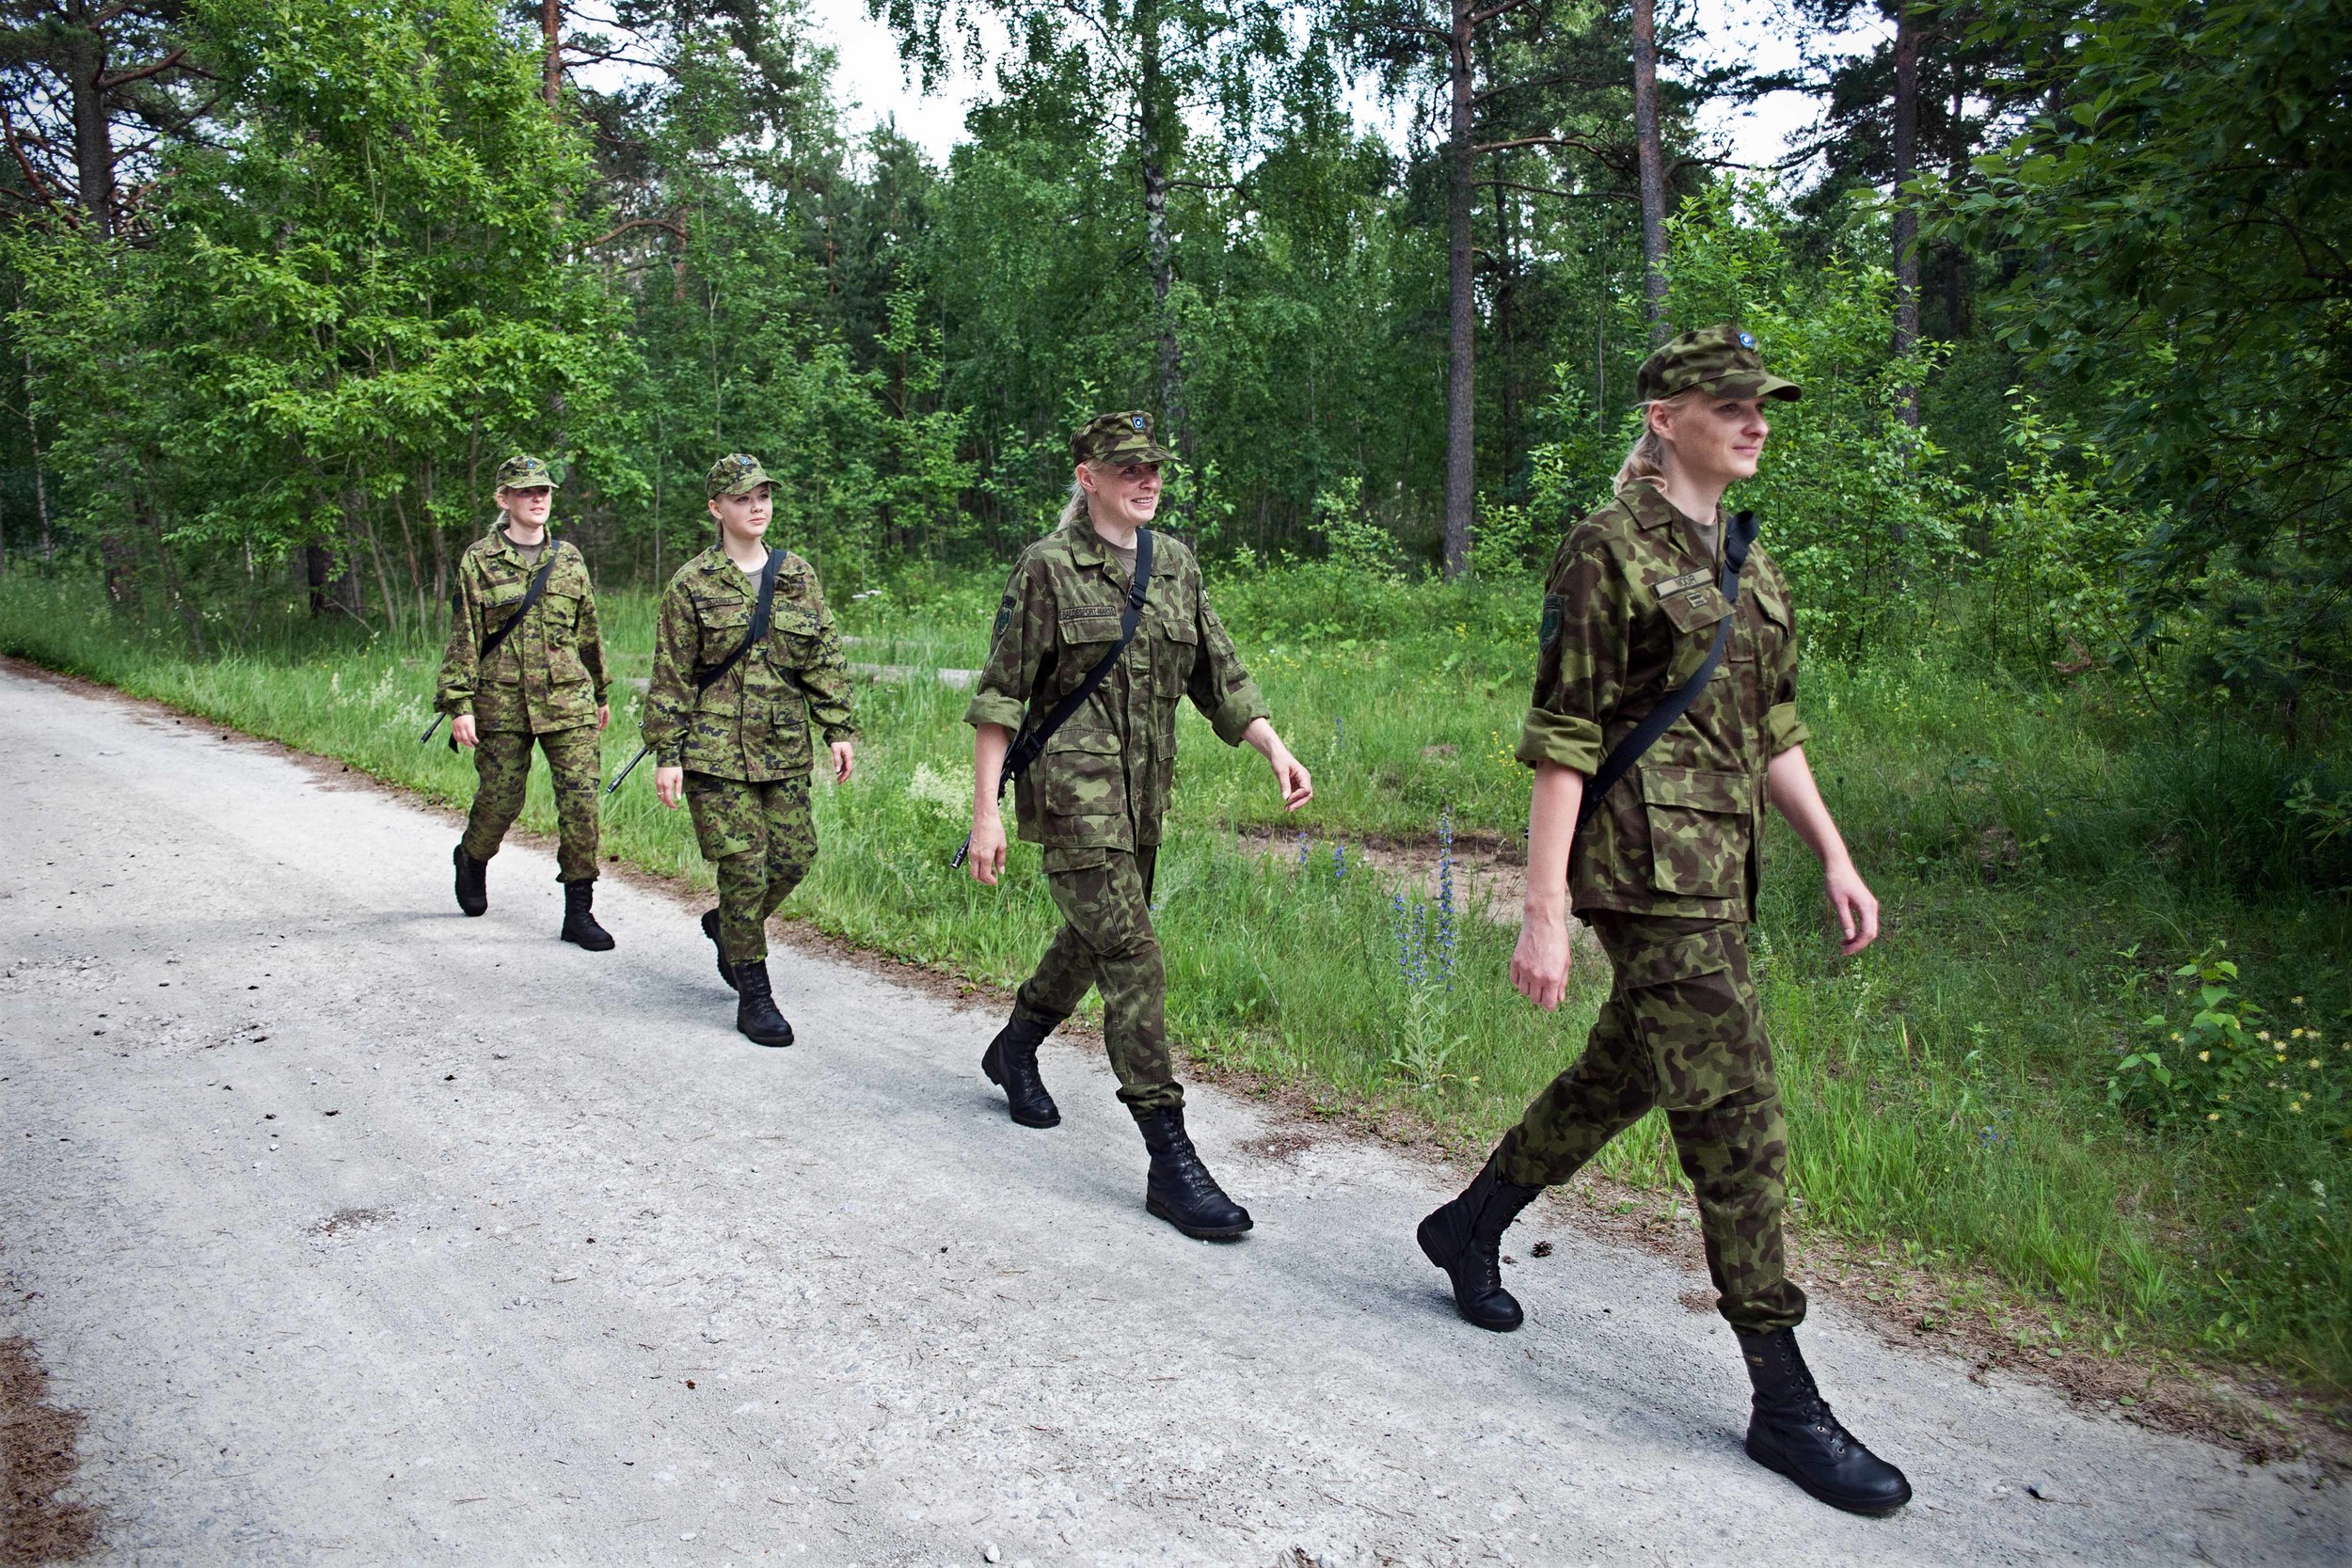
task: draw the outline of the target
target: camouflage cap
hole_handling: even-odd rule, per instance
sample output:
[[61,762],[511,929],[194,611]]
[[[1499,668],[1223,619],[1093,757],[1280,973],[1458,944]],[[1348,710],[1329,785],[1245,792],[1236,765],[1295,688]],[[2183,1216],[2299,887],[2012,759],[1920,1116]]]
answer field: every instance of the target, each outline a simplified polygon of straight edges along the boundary
[[1146,411],[1129,411],[1097,416],[1072,436],[1073,458],[1081,463],[1096,462],[1120,466],[1173,462],[1173,455],[1152,439],[1152,417]]
[[517,454],[504,461],[497,471],[497,487],[508,489],[553,488],[556,482],[548,465],[538,457]]
[[774,484],[772,479],[765,471],[757,458],[745,453],[732,453],[718,460],[709,470],[707,481],[707,495],[711,498],[746,495],[761,484]]
[[1670,398],[1689,390],[1701,389],[1713,396],[1742,399],[1773,398],[1795,402],[1803,395],[1800,386],[1767,372],[1752,334],[1729,323],[1679,335],[1649,356],[1637,372],[1636,396],[1643,402]]

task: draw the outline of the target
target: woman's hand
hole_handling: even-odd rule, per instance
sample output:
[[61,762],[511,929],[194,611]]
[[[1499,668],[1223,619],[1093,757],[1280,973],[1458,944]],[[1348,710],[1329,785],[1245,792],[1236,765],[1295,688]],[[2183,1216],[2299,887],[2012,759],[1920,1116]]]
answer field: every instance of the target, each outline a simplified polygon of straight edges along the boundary
[[450,736],[458,746],[470,749],[478,745],[478,730],[475,717],[469,713],[453,716],[450,726]]
[[1848,859],[1825,868],[1825,901],[1841,936],[1840,954],[1852,957],[1871,944],[1879,934],[1879,902]]
[[657,798],[664,806],[675,809],[679,805],[683,796],[684,770],[682,767],[657,767],[655,778]]
[[854,770],[855,759],[853,743],[848,740],[831,742],[829,748],[835,774],[834,781],[836,784],[848,783]]
[[1268,720],[1261,718],[1252,721],[1241,738],[1266,758],[1284,799],[1286,810],[1295,812],[1312,799],[1312,783],[1309,771],[1289,751]]
[[1564,914],[1557,909],[1526,911],[1510,967],[1511,982],[1529,1001],[1547,1012],[1557,1009],[1564,998],[1570,966],[1570,945]]
[[973,879],[986,885],[996,885],[1002,874],[1008,855],[1007,838],[1000,814],[992,807],[992,809],[976,813],[967,840],[966,863]]
[[611,709],[609,704],[599,704],[597,707],[597,716],[596,722],[599,733],[603,732],[610,723]]

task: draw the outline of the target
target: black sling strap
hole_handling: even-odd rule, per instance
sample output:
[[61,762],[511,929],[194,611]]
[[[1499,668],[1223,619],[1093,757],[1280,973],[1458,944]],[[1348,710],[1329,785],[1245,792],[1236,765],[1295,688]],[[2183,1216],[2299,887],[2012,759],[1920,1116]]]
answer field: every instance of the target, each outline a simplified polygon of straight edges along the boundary
[[1123,605],[1118,639],[1079,683],[1041,718],[1026,725],[1008,752],[998,786],[999,798],[1009,784],[1034,764],[1054,734],[1083,706],[1108,675],[1136,633],[1145,605],[1152,565],[1152,535],[1149,530],[1137,530],[1136,570]]
[[1712,677],[1724,656],[1738,610],[1739,578],[1757,531],[1752,512],[1742,511],[1730,519],[1724,532],[1724,558],[1719,586],[1731,609],[1720,621],[1708,654],[1698,670],[1677,689],[1640,721],[1636,727],[1608,753],[1586,785],[1579,809],[1577,828],[1580,832],[1604,797],[1677,720],[1686,713]]
[[[564,545],[561,541],[549,540],[544,560],[527,583],[525,593],[512,614],[483,640],[477,650],[477,672],[498,650],[541,596]],[[420,744],[427,742],[445,716],[437,716],[420,740]],[[453,752],[459,750],[453,734],[446,742]]]
[[[755,610],[744,639],[720,662],[696,677],[696,692],[698,697],[725,676],[767,634],[771,624],[775,584],[785,551],[771,547],[757,580],[758,588]],[[650,745],[642,748],[620,771],[604,792],[606,799],[615,793],[650,750]]]

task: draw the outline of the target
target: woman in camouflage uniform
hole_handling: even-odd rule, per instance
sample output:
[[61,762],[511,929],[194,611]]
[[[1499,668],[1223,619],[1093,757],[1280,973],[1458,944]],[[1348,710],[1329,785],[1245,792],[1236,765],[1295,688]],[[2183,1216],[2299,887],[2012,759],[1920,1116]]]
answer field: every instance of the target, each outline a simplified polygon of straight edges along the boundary
[[739,452],[714,464],[707,482],[709,511],[719,525],[719,542],[682,566],[668,584],[660,608],[654,671],[644,707],[642,737],[657,761],[656,794],[666,807],[689,803],[701,851],[715,868],[719,905],[701,918],[723,979],[738,992],[738,1030],[761,1046],[789,1046],[795,1036],[774,1003],[766,963],[765,923],[808,872],[818,852],[810,800],[813,725],[824,737],[837,784],[849,781],[855,764],[849,677],[842,648],[813,566],[794,553],[779,550],[769,626],[761,639],[707,686],[702,680],[743,646],[755,618],[758,580],[771,562],[771,482],[755,458]]
[[[1150,910],[1155,859],[1174,776],[1175,721],[1180,699],[1189,698],[1228,745],[1248,742],[1266,757],[1290,810],[1311,798],[1311,780],[1268,722],[1267,708],[1206,598],[1197,559],[1175,537],[1156,532],[1138,630],[1100,686],[1051,736],[1017,785],[1020,837],[1041,845],[1047,883],[1065,922],[981,1061],[984,1073],[1005,1088],[1014,1122],[1050,1128],[1060,1117],[1038,1072],[1037,1047],[1093,987],[1101,991],[1107,1053],[1150,1155],[1146,1208],[1190,1236],[1236,1238],[1252,1224],[1205,1170],[1184,1129],[1183,1089],[1173,1077],[1165,1021],[1165,972]],[[1115,646],[1137,565],[1138,532],[1156,517],[1167,452],[1152,441],[1148,413],[1102,415],[1074,436],[1075,481],[1057,531],[1025,550],[1007,587],[966,721],[975,726],[976,806],[968,847],[972,877],[993,885],[1007,862],[1007,838],[998,809],[999,779],[1014,736],[1075,689]]]
[[[518,455],[502,464],[498,474],[499,524],[460,556],[452,628],[437,690],[437,706],[451,717],[452,742],[474,750],[479,783],[463,837],[453,851],[456,901],[469,917],[486,911],[486,867],[524,803],[534,739],[548,760],[559,818],[559,876],[566,895],[562,939],[598,952],[615,944],[593,915],[593,889],[598,872],[600,734],[611,717],[597,616],[590,578],[578,548],[548,536],[553,480],[544,461]],[[545,588],[527,612],[514,620],[541,565],[548,566]],[[483,643],[514,621],[485,665],[480,656]]]
[[[1534,1101],[1466,1192],[1422,1223],[1421,1246],[1451,1277],[1460,1315],[1491,1331],[1516,1329],[1522,1312],[1499,1277],[1502,1232],[1544,1186],[1566,1181],[1611,1139],[1654,1106],[1663,1110],[1695,1197],[1719,1308],[1735,1330],[1756,1389],[1746,1451],[1822,1500],[1859,1513],[1887,1513],[1909,1500],[1908,1481],[1837,1424],[1800,1356],[1794,1335],[1806,1297],[1784,1274],[1780,1222],[1786,1194],[1787,1133],[1747,949],[1766,804],[1774,804],[1825,866],[1827,904],[1851,956],[1876,939],[1878,905],[1850,858],[1811,776],[1795,704],[1796,650],[1788,587],[1741,515],[1724,522],[1718,504],[1729,484],[1753,476],[1768,432],[1763,401],[1799,398],[1797,386],[1768,373],[1749,334],[1727,325],[1680,336],[1650,356],[1638,374],[1648,427],[1619,473],[1615,499],[1566,534],[1550,570],[1534,699],[1517,754],[1535,769],[1523,927],[1512,964],[1513,983],[1542,1009],[1560,1006],[1570,960],[1565,905],[1588,924],[1613,966],[1614,983],[1580,1058]],[[1587,783],[1612,750],[1702,668],[1726,617],[1725,657],[1696,698],[1578,824]]]

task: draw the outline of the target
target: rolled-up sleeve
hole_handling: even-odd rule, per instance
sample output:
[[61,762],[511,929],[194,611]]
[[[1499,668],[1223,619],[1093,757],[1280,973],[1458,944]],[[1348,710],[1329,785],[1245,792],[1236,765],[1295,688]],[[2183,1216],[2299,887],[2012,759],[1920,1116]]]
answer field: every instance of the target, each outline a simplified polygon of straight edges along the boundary
[[664,592],[658,617],[654,668],[641,713],[641,736],[660,768],[682,767],[685,738],[695,698],[692,678],[700,652],[700,629],[691,594],[682,582],[675,579]]
[[1602,759],[1602,720],[1613,711],[1621,695],[1629,628],[1630,603],[1623,577],[1599,530],[1580,527],[1564,541],[1548,582],[1539,633],[1539,651],[1531,705],[1523,722],[1516,756],[1530,768],[1546,761],[1590,776]]
[[[1782,641],[1770,678],[1769,693],[1771,705],[1765,714],[1765,731],[1771,755],[1775,756],[1790,749],[1808,743],[1810,731],[1799,716],[1796,698],[1799,659],[1798,639],[1793,631]],[[1785,580],[1780,578],[1775,566],[1774,583],[1780,604],[1787,604],[1788,596]]]
[[977,680],[963,721],[974,727],[993,723],[1016,734],[1023,724],[1039,668],[1056,635],[1050,585],[1034,563],[1026,560],[1016,565],[1000,602],[988,658]]

